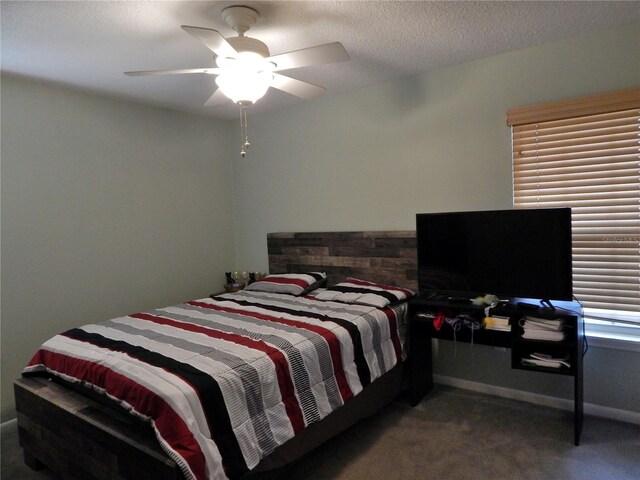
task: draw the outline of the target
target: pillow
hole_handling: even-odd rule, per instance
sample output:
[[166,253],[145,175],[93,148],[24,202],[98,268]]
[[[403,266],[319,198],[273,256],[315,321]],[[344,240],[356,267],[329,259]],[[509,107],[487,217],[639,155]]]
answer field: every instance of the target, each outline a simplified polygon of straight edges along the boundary
[[382,308],[409,299],[416,294],[412,291],[404,288],[370,282],[352,278],[348,278],[345,282],[340,283],[317,294],[316,298],[320,300],[327,300],[353,304],[372,306]]
[[247,286],[244,290],[290,294],[295,296],[299,296],[307,293],[323,285],[326,281],[326,273],[322,272],[310,272],[308,273],[297,273],[273,274],[267,275],[261,279]]

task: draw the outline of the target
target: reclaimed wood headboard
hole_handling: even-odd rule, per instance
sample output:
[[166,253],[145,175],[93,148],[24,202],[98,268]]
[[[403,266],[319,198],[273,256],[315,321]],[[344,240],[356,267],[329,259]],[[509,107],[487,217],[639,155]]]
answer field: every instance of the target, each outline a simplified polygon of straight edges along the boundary
[[300,273],[312,271],[323,271],[327,273],[328,285],[334,285],[350,276],[370,281],[404,287],[417,291],[417,255],[415,231],[362,231],[352,232],[268,233],[267,238],[270,273]]

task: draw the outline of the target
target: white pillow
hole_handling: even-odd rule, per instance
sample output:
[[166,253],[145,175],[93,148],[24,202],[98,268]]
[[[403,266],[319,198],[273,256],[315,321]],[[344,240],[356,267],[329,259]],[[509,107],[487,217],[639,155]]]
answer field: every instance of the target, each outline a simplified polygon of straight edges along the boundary
[[244,290],[253,291],[259,291],[275,293],[281,293],[299,296],[307,293],[317,288],[326,282],[326,273],[322,272],[310,272],[308,273],[270,274],[255,282],[248,285]]

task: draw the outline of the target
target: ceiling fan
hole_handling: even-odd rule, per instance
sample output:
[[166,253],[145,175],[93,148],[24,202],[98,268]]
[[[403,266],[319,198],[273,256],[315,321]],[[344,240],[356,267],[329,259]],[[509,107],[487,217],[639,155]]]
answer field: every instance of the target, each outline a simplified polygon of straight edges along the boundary
[[249,28],[257,22],[259,15],[255,9],[244,6],[231,6],[222,10],[222,17],[239,35],[235,37],[225,38],[217,30],[183,25],[182,29],[200,41],[215,54],[215,67],[168,70],[136,71],[124,72],[130,76],[140,76],[202,73],[216,75],[216,83],[218,87],[207,101],[204,106],[214,106],[225,102],[229,99],[243,107],[253,104],[265,94],[269,87],[275,88],[304,99],[313,99],[325,93],[325,88],[283,75],[277,72],[303,67],[344,61],[349,60],[349,56],[342,44],[335,42],[271,56],[267,45],[259,40],[245,35]]
[[222,16],[226,23],[237,32],[238,36],[225,38],[216,30],[199,27],[182,25],[182,29],[200,41],[215,54],[216,67],[167,70],[137,71],[124,72],[130,76],[150,76],[180,74],[207,74],[216,75],[216,83],[218,87],[206,102],[204,106],[217,106],[230,99],[240,106],[241,132],[241,156],[245,156],[249,144],[247,132],[246,107],[256,102],[272,87],[304,99],[313,99],[325,93],[324,88],[282,74],[277,72],[303,67],[345,61],[349,60],[349,56],[341,43],[335,42],[271,56],[267,45],[258,39],[245,36],[250,27],[257,22],[259,15],[255,9],[244,6],[231,6],[222,10]]

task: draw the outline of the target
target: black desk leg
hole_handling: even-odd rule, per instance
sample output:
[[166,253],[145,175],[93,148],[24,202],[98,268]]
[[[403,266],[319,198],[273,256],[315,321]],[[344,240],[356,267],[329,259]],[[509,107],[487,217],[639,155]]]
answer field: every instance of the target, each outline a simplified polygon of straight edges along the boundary
[[410,324],[409,349],[411,384],[410,402],[412,406],[417,405],[420,401],[433,387],[433,374],[431,337],[427,334],[429,326],[427,322],[413,320]]
[[583,375],[582,366],[576,369],[576,371],[574,378],[574,442],[577,447],[580,443],[580,439],[583,423],[584,414],[583,403]]

